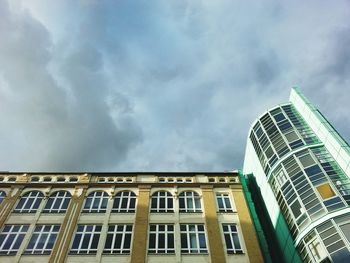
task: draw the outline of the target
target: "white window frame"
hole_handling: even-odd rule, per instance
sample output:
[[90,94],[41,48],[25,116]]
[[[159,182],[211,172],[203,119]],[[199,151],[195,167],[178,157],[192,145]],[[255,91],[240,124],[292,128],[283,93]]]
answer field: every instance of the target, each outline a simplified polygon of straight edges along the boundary
[[0,191],[0,204],[3,202],[6,197],[6,192],[4,191]]
[[[70,202],[71,196],[71,194],[67,191],[58,191],[51,195],[47,201],[47,202],[44,209],[43,208],[43,213],[65,213],[67,210]],[[51,207],[47,207],[49,203],[49,200],[52,200],[53,198],[53,202],[51,203]],[[66,200],[69,200],[67,207],[62,206],[64,205]],[[58,208],[53,208],[57,202],[59,204]],[[63,196],[60,196],[61,193],[64,193]]]
[[[16,208],[14,209],[14,213],[35,213],[40,206],[40,204],[42,200],[44,197],[43,193],[39,191],[31,191],[26,193],[25,193],[18,202]],[[30,202],[32,202],[30,205],[30,207],[25,209],[26,205]],[[34,206],[38,201],[39,198],[40,200],[38,205],[36,209]],[[20,208],[19,205],[20,205],[22,200],[24,200],[24,203],[23,203]]]
[[[97,254],[98,244],[100,240],[102,225],[78,225],[77,228],[72,244],[70,252],[70,254]],[[89,236],[89,243],[87,247],[86,248],[82,248],[83,241],[84,239],[88,234]],[[95,235],[99,236],[98,237],[98,240],[96,248],[91,248],[93,239],[94,239]],[[80,240],[78,245],[75,249],[74,247],[74,243],[77,237],[77,235],[81,235]],[[87,230],[88,227],[92,226],[92,230]],[[80,231],[79,228],[82,227]]]
[[[112,210],[112,212],[117,213],[133,213],[135,212],[136,204],[136,196],[134,192],[130,191],[122,191],[118,193],[117,194],[114,199]],[[127,203],[125,209],[123,206],[123,200],[127,199],[126,200]],[[131,200],[134,200],[134,205],[132,208],[131,204]],[[117,203],[117,200],[119,200],[119,202],[118,207],[115,207]]]
[[[208,248],[207,241],[206,232],[204,224],[180,224],[181,242],[181,253],[184,254],[207,254],[208,252]],[[200,248],[200,240],[199,235],[204,235],[205,244],[205,248]],[[182,242],[182,236],[186,234],[187,243],[187,247],[184,247],[184,245]],[[191,237],[195,237],[195,246],[191,247],[192,243],[191,242]],[[190,229],[192,225],[196,228],[194,230]],[[198,228],[199,226],[203,227],[203,230],[199,230]],[[185,227],[185,230],[182,230],[183,227]]]
[[[105,213],[107,209],[107,207],[109,196],[105,191],[94,191],[88,195],[85,201],[84,207],[82,211],[84,213]],[[98,202],[98,206],[99,207],[95,208],[93,206],[96,200]],[[88,204],[88,200],[92,200],[88,208]],[[105,207],[102,207],[102,206],[105,202]]]
[[[239,236],[238,230],[238,226],[235,224],[222,224],[222,229],[224,237],[226,249],[227,254],[242,254],[243,252],[242,245]],[[231,244],[232,248],[228,248],[228,243],[227,245],[226,237],[228,237],[230,241],[230,246]],[[236,247],[234,240],[234,237],[237,237],[239,247]],[[227,227],[226,231],[225,228],[225,227]]]
[[[60,225],[37,225],[32,235],[30,240],[24,253],[27,254],[50,254],[56,241],[60,229]],[[51,248],[48,248],[50,238],[54,238],[54,240]],[[44,246],[42,248],[38,248],[39,244],[44,242]],[[32,242],[35,242],[33,247],[29,248]],[[36,238],[35,240],[35,236],[36,234]],[[45,229],[48,228],[49,226],[49,229]]]
[[[216,198],[218,210],[220,212],[233,212],[233,202],[231,201],[230,194],[228,193],[216,193]],[[223,206],[223,208],[220,208],[219,203],[219,198],[222,202]],[[225,201],[228,200],[230,207],[228,207]]]
[[[151,224],[149,227],[149,232],[148,253],[150,254],[175,254],[175,226],[172,224]],[[164,234],[164,248],[160,248],[159,245],[160,234]],[[155,235],[155,248],[150,248],[150,243],[151,235]],[[172,235],[173,243],[173,247],[168,247],[168,240],[171,239],[171,235]],[[160,226],[164,226],[164,230],[160,230]],[[155,227],[155,230],[152,230],[153,227]],[[170,230],[170,227],[172,227],[172,230]]]
[[[0,235],[0,239],[2,239],[1,236],[5,236],[3,240],[0,244],[0,255],[13,255],[17,254],[18,251],[28,230],[29,226],[30,225],[4,225],[4,227]],[[4,247],[11,235],[11,238],[14,234],[15,236],[13,239],[11,244],[8,249],[4,249]],[[21,240],[18,245],[18,248],[13,248],[19,238]],[[14,232],[14,228],[19,227],[18,231]],[[9,227],[9,229],[5,229]]]
[[[192,191],[184,191],[179,194],[179,211],[182,212],[202,212],[201,201],[201,197],[196,192]],[[184,207],[181,207],[180,199],[181,201],[182,199],[184,203]],[[189,206],[189,202],[191,201],[193,205],[193,206],[191,209]]]
[[[107,243],[105,243],[105,246],[103,252],[105,254],[130,254],[131,250],[133,227],[131,224],[121,224],[117,225],[110,225],[108,226],[107,237],[112,235],[112,241],[111,246],[110,248],[106,248]],[[114,246],[119,235],[121,235],[121,238],[120,247],[116,248],[114,248]],[[126,235],[130,235],[130,243],[128,247],[124,247],[125,243]],[[122,227],[122,230],[118,230],[119,227]]]
[[[170,192],[166,191],[157,191],[152,194],[151,201],[151,212],[156,212],[165,213],[174,212],[174,198],[172,194]],[[161,198],[165,200],[165,207],[160,207]],[[171,199],[172,201],[172,207],[168,207],[168,200]],[[153,200],[156,200],[156,207],[152,207],[153,203]],[[165,193],[165,195],[161,197],[161,193]]]

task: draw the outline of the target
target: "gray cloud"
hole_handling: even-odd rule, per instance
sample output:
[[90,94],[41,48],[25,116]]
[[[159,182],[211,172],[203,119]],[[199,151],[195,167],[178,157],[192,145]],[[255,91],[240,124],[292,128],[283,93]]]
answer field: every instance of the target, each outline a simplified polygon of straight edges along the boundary
[[0,43],[0,92],[5,102],[0,107],[5,129],[0,132],[0,144],[9,151],[0,151],[3,162],[1,169],[12,170],[24,169],[39,170],[163,170],[174,171],[209,170],[230,170],[242,166],[246,138],[249,127],[255,118],[268,108],[288,100],[290,88],[295,85],[301,86],[306,95],[317,104],[343,133],[350,134],[343,120],[348,120],[348,109],[343,106],[350,99],[345,91],[348,84],[349,58],[348,54],[349,40],[347,36],[349,3],[341,0],[336,5],[314,1],[282,4],[272,0],[261,4],[256,2],[247,4],[241,1],[194,2],[185,0],[172,2],[156,1],[82,1],[72,5],[70,1],[60,1],[56,9],[46,9],[39,5],[31,5],[31,0],[17,1],[25,9],[17,13],[1,7],[2,16],[0,36],[5,42]]
[[[125,159],[130,147],[142,140],[142,131],[133,117],[132,110],[122,114],[115,110],[127,103],[127,99],[116,92],[110,92],[103,69],[103,61],[99,52],[93,47],[87,45],[74,48],[69,48],[63,52],[55,47],[50,40],[50,34],[41,23],[34,19],[26,12],[16,14],[11,12],[6,2],[1,2],[2,13],[0,38],[4,40],[0,44],[0,56],[1,96],[5,102],[1,104],[2,134],[2,170],[101,170],[110,169]],[[58,76],[52,73],[49,67],[52,62],[59,70]],[[61,87],[55,77],[62,79],[66,85]],[[106,101],[111,98],[112,103],[107,106]],[[62,57],[53,61],[55,57]]]

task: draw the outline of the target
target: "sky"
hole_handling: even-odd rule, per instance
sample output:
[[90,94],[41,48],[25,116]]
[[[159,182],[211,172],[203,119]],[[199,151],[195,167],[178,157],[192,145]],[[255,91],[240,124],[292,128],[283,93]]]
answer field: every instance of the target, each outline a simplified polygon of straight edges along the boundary
[[51,1],[37,0],[0,0],[0,171],[7,171],[116,172],[131,171],[224,171],[242,168],[246,140],[251,123],[268,108],[288,101],[291,86],[299,86],[302,91],[330,121],[349,143],[350,135],[350,1],[298,1],[259,0],[249,1],[218,0],[212,1],[188,0],[160,1],[142,0],[138,1],[68,0]]

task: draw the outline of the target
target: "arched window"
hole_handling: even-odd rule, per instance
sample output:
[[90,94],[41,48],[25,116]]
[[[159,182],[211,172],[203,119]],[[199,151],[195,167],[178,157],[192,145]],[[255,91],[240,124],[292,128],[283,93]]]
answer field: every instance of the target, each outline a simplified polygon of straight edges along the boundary
[[31,191],[22,196],[15,209],[14,208],[14,212],[19,213],[35,213],[39,206],[44,196],[43,193],[42,193],[38,191]]
[[151,212],[174,212],[173,205],[173,197],[169,192],[163,191],[157,191],[159,192],[155,192],[152,196],[151,203]]
[[45,213],[64,213],[66,212],[71,198],[71,194],[69,192],[65,191],[59,191],[61,192],[57,192],[51,195],[48,200],[43,211]]
[[98,191],[88,194],[90,195],[86,198],[85,205],[83,211],[83,212],[92,213],[102,213],[106,212],[107,205],[109,196],[108,195],[106,192]]
[[201,204],[200,197],[196,192],[190,191],[185,191],[187,192],[182,192],[179,196],[179,208],[180,212],[202,212],[201,208]]
[[0,191],[0,205],[6,197],[6,193],[4,191]]
[[135,212],[136,196],[133,192],[129,191],[122,191],[117,194],[114,200],[112,211],[113,212],[118,212],[122,213],[127,212],[132,213],[130,212]]

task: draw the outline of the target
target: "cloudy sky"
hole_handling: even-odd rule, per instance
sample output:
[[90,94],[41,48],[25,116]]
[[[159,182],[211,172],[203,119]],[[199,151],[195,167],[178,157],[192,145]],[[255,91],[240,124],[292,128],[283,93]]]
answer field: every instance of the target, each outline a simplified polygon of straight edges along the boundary
[[253,120],[268,108],[288,100],[291,86],[299,86],[349,142],[350,140],[350,1],[280,1],[276,0],[254,1],[215,0],[211,1],[154,1],[146,0],[76,1],[0,0],[0,170],[13,171],[223,171],[242,167],[247,132]]

